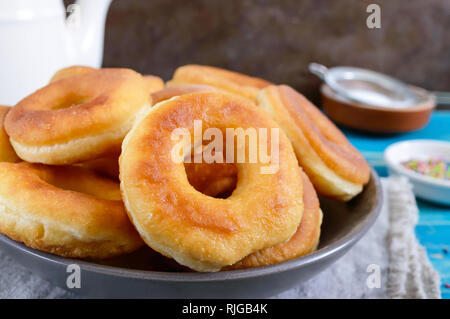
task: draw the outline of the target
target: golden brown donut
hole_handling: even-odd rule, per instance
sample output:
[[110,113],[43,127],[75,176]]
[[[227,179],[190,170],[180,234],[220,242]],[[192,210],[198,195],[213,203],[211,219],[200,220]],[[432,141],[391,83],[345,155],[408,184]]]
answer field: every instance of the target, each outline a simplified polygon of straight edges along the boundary
[[262,79],[215,67],[198,65],[185,65],[177,69],[174,74],[172,80],[167,83],[168,86],[183,84],[200,84],[212,86],[229,93],[235,94],[249,99],[255,101],[257,95],[261,89],[272,84],[272,83]]
[[169,99],[173,97],[191,93],[201,92],[216,91],[220,91],[213,87],[206,85],[188,84],[175,85],[168,86],[158,91],[153,92],[151,96],[152,96],[152,101],[153,105],[165,100]]
[[49,81],[50,83],[55,82],[61,79],[89,72],[97,70],[96,68],[85,66],[71,66],[62,69],[56,72]]
[[370,169],[366,161],[356,148],[354,148],[338,128],[318,109],[302,95],[290,87],[285,85],[266,87],[258,96],[259,106],[263,109],[280,125],[291,141],[300,164],[319,193],[343,201],[348,201],[362,191],[363,186],[369,181]]
[[319,241],[320,233],[320,229],[322,221],[322,213],[317,195],[312,184],[306,174],[301,170],[303,185],[303,191],[304,213],[300,224],[296,232],[289,241],[275,245],[275,246],[258,251],[244,258],[244,259],[226,269],[241,269],[265,266],[274,264],[294,259],[303,256],[312,252],[317,248]]
[[[282,131],[279,132],[279,169],[270,174],[261,174],[261,168],[267,165],[262,163],[236,163],[238,180],[236,188],[230,197],[224,199],[207,196],[197,191],[189,184],[183,162],[179,163],[173,160],[171,152],[178,142],[171,139],[173,129],[182,128],[193,131],[194,120],[202,120],[204,129],[212,127],[221,128],[237,126],[243,128],[277,128],[276,124],[263,112],[246,99],[233,95],[214,92],[188,94],[159,103],[139,118],[124,141],[119,162],[122,197],[131,220],[146,243],[155,250],[196,271],[219,271],[222,267],[233,264],[252,253],[287,240],[294,234],[300,222],[303,210],[301,177],[296,158],[289,141]],[[271,144],[271,136],[266,143]],[[248,152],[248,142],[245,147]]]
[[123,138],[133,124],[138,112],[150,105],[150,99],[147,83],[140,74],[128,69],[100,69],[63,78],[48,85],[25,98],[12,108],[5,119],[5,127],[13,147],[20,158],[29,162],[37,162],[47,164],[71,164],[101,157],[119,152]]
[[[62,69],[56,72],[51,79],[50,82],[51,83],[59,80],[65,78],[97,70],[99,69],[91,67],[85,66],[71,66]],[[152,75],[142,75],[147,84],[150,92],[151,93],[155,91],[160,90],[164,88],[164,81],[160,77]]]
[[[111,178],[118,179],[119,169],[118,163],[118,159],[119,155],[111,155],[108,156],[84,162],[77,165],[83,167],[91,169]],[[50,83],[57,81],[61,79],[80,74],[96,70],[98,69],[90,67],[84,66],[72,66],[70,67],[64,68],[55,73],[55,75],[51,78]]]
[[[79,166],[92,169],[106,176],[116,179],[118,179],[119,173],[119,168],[118,159],[120,154],[114,155],[104,157],[87,161],[76,165]],[[55,75],[51,78],[50,83],[57,81],[61,79],[80,74],[93,71],[98,69],[94,68],[85,66],[72,66],[70,67],[64,68],[55,73]],[[164,87],[164,81],[159,77],[151,75],[144,75],[143,78],[147,82],[150,94],[151,93],[162,90]]]
[[0,105],[0,162],[16,162],[20,161],[20,160],[16,154],[10,143],[9,138],[4,129],[4,120],[6,115],[10,109],[10,107]]
[[160,77],[152,75],[144,75],[143,77],[146,82],[148,86],[149,92],[151,94],[156,91],[158,91],[164,88],[164,82]]
[[48,166],[23,162],[18,164],[8,163],[0,163],[0,232],[13,239],[33,248],[66,257],[103,259],[134,251],[144,244],[130,222],[124,209],[118,183],[100,176],[94,172],[83,168],[71,166]]

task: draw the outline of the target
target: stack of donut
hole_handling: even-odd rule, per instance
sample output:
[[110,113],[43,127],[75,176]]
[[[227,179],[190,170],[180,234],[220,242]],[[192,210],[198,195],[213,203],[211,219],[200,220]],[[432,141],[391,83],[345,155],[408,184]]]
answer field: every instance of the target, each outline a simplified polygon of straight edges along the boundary
[[[187,65],[177,69],[172,79],[165,84],[159,77],[140,74],[129,69],[100,69],[78,66],[62,69],[53,76],[48,85],[27,96],[13,107],[0,106],[0,232],[5,235],[30,247],[66,257],[76,258],[103,259],[130,253],[146,245],[192,270],[206,272],[266,266],[296,258],[315,251],[319,242],[322,213],[316,192],[340,201],[348,201],[360,193],[370,177],[369,167],[361,155],[326,117],[302,95],[287,85],[278,86],[264,80],[209,66]],[[176,145],[171,132],[180,127],[193,136],[195,120],[202,120],[203,129],[250,128],[279,129],[278,148],[278,169],[269,174],[262,172],[263,162],[228,162],[223,152],[214,155],[222,160],[212,163],[191,161],[187,163],[174,161],[172,151]],[[271,136],[264,141],[266,148],[271,146]],[[244,152],[249,153],[248,145],[244,143]],[[183,153],[184,158],[193,154]]]

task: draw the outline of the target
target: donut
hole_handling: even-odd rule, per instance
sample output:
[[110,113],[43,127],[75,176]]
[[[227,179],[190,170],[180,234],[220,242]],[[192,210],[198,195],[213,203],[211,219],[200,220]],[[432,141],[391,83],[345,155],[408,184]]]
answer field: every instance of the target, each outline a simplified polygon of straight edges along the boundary
[[[95,159],[84,162],[76,165],[83,167],[91,169],[96,171],[103,175],[116,179],[118,179],[119,173],[119,169],[118,158],[120,154],[115,154]],[[56,72],[52,78],[51,77],[50,83],[69,77],[88,72],[94,71],[99,69],[85,66],[69,66],[71,67],[64,68]],[[150,93],[164,89],[164,81],[160,77],[151,75],[144,75],[143,77],[147,84]]]
[[[65,78],[97,70],[99,69],[91,67],[85,66],[71,66],[62,69],[56,72],[51,79],[50,82],[51,83],[59,80]],[[144,75],[143,77],[147,84],[149,89],[149,93],[160,90],[164,88],[164,81],[160,77],[152,75]]]
[[93,170],[105,176],[118,180],[119,174],[119,162],[118,164],[120,154],[116,154],[108,156],[76,164],[76,166],[79,166]]
[[90,170],[73,166],[49,166],[22,162],[20,163],[0,163],[0,232],[14,240],[21,242],[30,247],[64,257],[102,259],[112,257],[133,251],[141,247],[143,243],[128,218],[121,200],[119,184],[107,178],[102,177]]
[[275,246],[258,251],[250,255],[233,265],[227,268],[228,270],[237,269],[241,269],[258,267],[270,265],[290,260],[306,255],[316,250],[319,242],[320,233],[320,229],[322,221],[322,213],[317,195],[314,188],[306,174],[301,170],[303,185],[303,194],[304,210],[301,222],[296,232],[289,241],[275,245]]
[[182,84],[178,85],[174,84],[157,91],[153,92],[151,96],[152,96],[152,101],[153,105],[165,100],[169,99],[173,97],[191,93],[199,92],[220,91],[213,87],[207,85],[189,84]]
[[0,105],[0,162],[16,162],[20,161],[20,160],[16,154],[10,143],[9,138],[4,129],[4,120],[6,115],[10,109],[10,107]]
[[[195,120],[201,120],[204,129],[211,128],[223,129],[237,127],[244,129],[255,128],[278,129],[277,125],[263,112],[246,99],[234,95],[215,92],[203,92],[183,95],[157,104],[140,116],[124,140],[119,161],[122,197],[131,220],[147,245],[164,255],[174,259],[180,264],[201,272],[218,271],[222,268],[235,263],[254,252],[288,240],[296,231],[303,213],[303,190],[300,172],[291,144],[283,132],[279,131],[278,148],[278,169],[266,174],[261,173],[266,165],[261,161],[235,163],[238,177],[236,188],[228,199],[214,198],[201,193],[189,184],[183,162],[174,161],[172,151],[179,142],[172,138],[174,130],[183,128],[192,134]],[[272,134],[270,135],[265,146],[271,145]],[[249,152],[249,143],[243,146],[244,151]]]
[[55,82],[64,78],[65,78],[93,71],[97,70],[96,68],[85,66],[72,66],[61,69],[54,74],[50,80],[50,83]]
[[50,84],[26,97],[13,107],[6,117],[5,122],[5,128],[10,138],[11,144],[20,158],[29,162],[59,165],[70,164],[98,158],[119,152],[123,138],[132,126],[138,112],[150,105],[150,98],[148,90],[148,84],[140,74],[128,69],[99,69],[63,78]]
[[348,201],[360,193],[370,177],[370,167],[357,149],[353,147],[341,131],[316,107],[302,95],[289,86],[281,85],[279,86],[270,86],[262,90],[258,96],[258,105],[264,110],[279,124],[291,141],[299,163],[312,182],[318,193],[342,201]]
[[186,65],[178,68],[175,72],[171,81],[166,84],[169,86],[180,84],[201,84],[215,87],[223,91],[241,96],[249,99],[255,101],[256,97],[260,90],[272,84],[272,83],[262,79],[215,67],[198,65]]
[[151,94],[156,91],[162,90],[164,87],[164,82],[160,77],[152,75],[144,75],[143,77],[145,81],[147,84],[150,95]]
[[[106,176],[116,179],[118,179],[119,171],[118,158],[120,154],[116,155],[112,155],[88,161],[78,164],[79,166],[92,169]],[[72,66],[70,67],[64,68],[55,73],[55,75],[51,78],[50,83],[57,81],[61,79],[80,74],[97,70],[98,69],[90,67],[84,66]],[[161,91],[164,87],[164,81],[160,77],[151,75],[145,75],[143,77],[147,84],[149,89],[149,92],[152,93],[156,91]]]

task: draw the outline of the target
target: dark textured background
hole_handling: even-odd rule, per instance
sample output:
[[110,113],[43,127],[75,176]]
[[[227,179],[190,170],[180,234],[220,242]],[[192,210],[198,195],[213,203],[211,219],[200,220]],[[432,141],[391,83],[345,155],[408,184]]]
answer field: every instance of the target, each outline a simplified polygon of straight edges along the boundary
[[[319,81],[308,73],[307,66],[313,60],[329,66],[338,65],[348,65],[368,68],[390,74],[412,84],[435,90],[450,90],[450,0],[384,0],[376,1],[354,0],[152,0],[114,0],[111,6],[106,25],[104,66],[126,66],[143,73],[156,74],[168,80],[176,67],[188,63],[208,64],[223,67],[268,79],[277,83],[286,83],[292,85],[316,101]],[[366,6],[374,2],[381,6],[382,29],[367,29],[366,24]]]

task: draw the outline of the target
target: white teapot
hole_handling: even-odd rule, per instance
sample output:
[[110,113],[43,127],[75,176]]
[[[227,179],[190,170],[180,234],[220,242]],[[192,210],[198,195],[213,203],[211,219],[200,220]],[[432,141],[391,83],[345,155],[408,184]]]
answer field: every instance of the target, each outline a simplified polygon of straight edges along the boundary
[[104,27],[106,16],[111,0],[78,0],[75,4],[68,7],[69,16],[67,20],[64,6],[62,0],[0,0],[0,104],[13,105],[30,93],[39,88],[46,85],[53,74],[61,68],[72,65],[85,65],[95,67],[100,67],[102,62],[103,54]]

